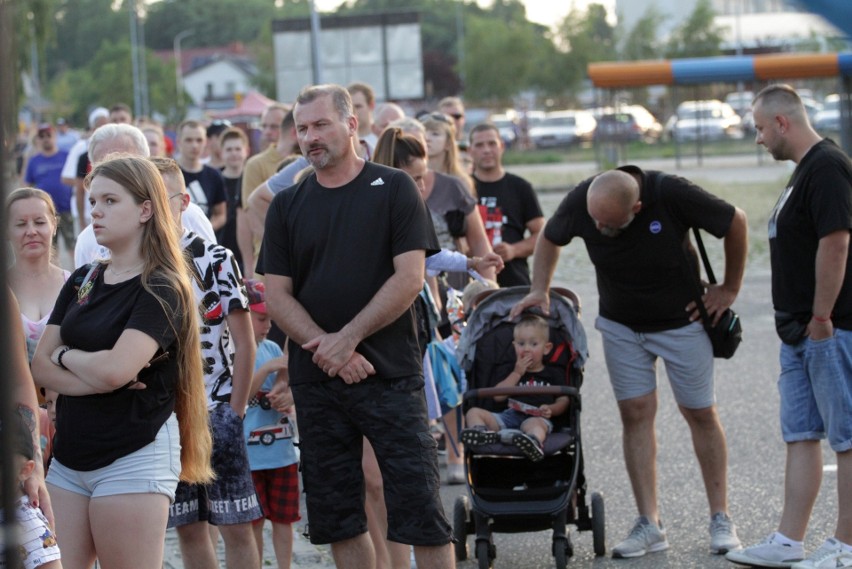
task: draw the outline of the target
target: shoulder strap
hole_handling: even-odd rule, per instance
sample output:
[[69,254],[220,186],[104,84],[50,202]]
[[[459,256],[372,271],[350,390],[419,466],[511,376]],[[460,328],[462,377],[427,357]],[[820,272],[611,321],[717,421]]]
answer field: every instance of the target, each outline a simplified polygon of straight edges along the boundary
[[[696,296],[696,304],[703,322],[707,325],[710,321],[707,311],[702,299],[703,289],[699,276],[693,269],[693,265],[687,251],[683,250],[684,265],[686,272],[690,275],[690,279],[696,284],[698,294]],[[716,283],[715,276],[711,266],[698,227],[692,227],[693,234],[695,238],[704,267],[707,274],[708,282],[712,284]],[[659,192],[662,180],[666,175],[661,172],[656,172],[654,182],[655,190]]]
[[97,260],[91,264],[90,267],[80,286],[77,291],[78,301],[82,301],[88,294],[92,286],[92,282],[97,276],[97,274],[101,265]]

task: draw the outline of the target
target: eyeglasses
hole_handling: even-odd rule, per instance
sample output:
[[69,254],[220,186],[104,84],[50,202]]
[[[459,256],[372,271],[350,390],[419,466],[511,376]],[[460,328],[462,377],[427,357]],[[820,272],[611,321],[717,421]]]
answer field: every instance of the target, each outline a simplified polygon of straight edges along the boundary
[[453,119],[457,121],[462,119],[464,118],[464,114],[460,113],[452,113],[448,115],[453,118]]
[[169,201],[170,200],[176,197],[181,197],[189,194],[184,194],[183,192],[179,192],[167,197]]

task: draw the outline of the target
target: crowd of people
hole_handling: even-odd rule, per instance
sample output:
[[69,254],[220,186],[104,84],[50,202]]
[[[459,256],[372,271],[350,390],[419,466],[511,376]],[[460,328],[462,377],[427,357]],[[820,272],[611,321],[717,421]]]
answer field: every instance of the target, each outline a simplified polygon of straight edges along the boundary
[[[166,527],[175,527],[186,567],[217,568],[216,544],[224,541],[226,567],[261,567],[264,520],[272,523],[272,545],[279,567],[289,567],[303,484],[310,542],[330,545],[337,567],[391,569],[453,567],[452,531],[441,503],[437,429],[447,450],[446,484],[464,484],[464,451],[500,440],[499,429],[519,429],[511,441],[529,461],[541,461],[552,422],[569,404],[563,397],[523,400],[537,412],[468,410],[465,427],[458,407],[441,408],[425,345],[451,335],[458,299],[465,287],[529,286],[529,293],[514,309],[516,366],[499,386],[558,384],[545,365],[550,286],[561,248],[580,237],[596,270],[604,357],[622,421],[624,458],[638,512],[634,527],[611,551],[615,558],[633,558],[670,548],[657,497],[656,362],[662,359],[679,409],[690,431],[707,496],[710,551],[742,565],[803,569],[852,566],[852,286],[846,281],[852,212],[852,166],[847,155],[812,129],[797,92],[784,85],[768,86],[754,100],[756,139],[774,158],[798,165],[770,217],[772,292],[781,343],[781,430],[788,454],[783,513],[777,530],[762,543],[742,548],[727,497],[727,442],[715,401],[712,346],[706,332],[734,302],[742,284],[749,242],[744,211],[680,177],[627,165],[597,174],[569,191],[553,216],[546,220],[531,183],[503,168],[503,144],[497,127],[485,122],[465,131],[463,102],[454,96],[411,118],[395,103],[377,103],[369,84],[307,86],[292,105],[273,104],[261,115],[261,150],[252,157],[246,132],[224,121],[179,123],[172,150],[161,126],[147,119],[135,120],[126,104],[91,111],[88,136],[76,140],[64,120],[36,127],[33,150],[21,166],[21,187],[6,197],[10,327],[15,335],[14,384],[20,419],[15,425],[15,467],[22,485],[16,515],[28,530],[20,552],[26,567],[162,567]],[[820,548],[806,556],[802,543],[821,480],[821,439],[827,437],[838,461],[838,525]],[[698,264],[687,233],[697,227],[724,241],[724,279],[699,289],[689,274]],[[703,302],[710,322],[702,322],[698,303]]]

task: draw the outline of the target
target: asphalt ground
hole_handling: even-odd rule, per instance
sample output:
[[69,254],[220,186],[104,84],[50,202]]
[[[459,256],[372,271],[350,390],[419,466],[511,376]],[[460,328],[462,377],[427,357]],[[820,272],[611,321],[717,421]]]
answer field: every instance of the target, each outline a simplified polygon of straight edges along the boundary
[[[575,553],[568,567],[650,569],[735,567],[721,557],[709,554],[709,513],[700,473],[685,422],[677,409],[662,366],[658,373],[659,412],[657,417],[659,502],[671,549],[632,560],[611,559],[609,549],[629,533],[636,511],[622,457],[620,420],[602,357],[600,335],[594,328],[598,300],[593,273],[581,241],[563,249],[554,282],[572,288],[583,300],[582,320],[588,336],[590,352],[583,389],[582,438],[589,491],[601,492],[605,498],[607,557],[594,557],[591,532],[578,533],[573,526],[569,527]],[[782,506],[785,451],[778,424],[778,340],[773,329],[769,265],[765,255],[750,257],[742,290],[734,306],[743,320],[744,342],[732,360],[716,360],[716,392],[720,415],[728,436],[730,510],[744,544],[761,540],[776,527]],[[698,182],[709,180],[722,183],[777,182],[780,191],[790,172],[790,167],[751,155],[737,158],[705,158],[700,167],[695,160],[684,160],[678,169],[673,160],[641,161],[640,166],[679,174]],[[495,534],[495,568],[532,569],[554,567],[550,532]],[[805,544],[808,550],[818,547],[822,540],[833,533],[837,507],[835,457],[824,445],[825,473]],[[531,177],[545,172],[557,179],[574,180],[539,194],[545,216],[552,214],[567,186],[597,171],[595,163],[513,167],[512,172]],[[333,567],[327,548],[316,548],[297,535],[293,566],[314,569]],[[455,499],[467,492],[466,486],[442,486],[444,508],[451,519]],[[173,533],[167,539],[166,568],[182,567]],[[475,558],[458,563],[461,569],[478,567]],[[264,566],[275,565],[269,547]],[[473,549],[473,536],[468,537],[469,549]]]

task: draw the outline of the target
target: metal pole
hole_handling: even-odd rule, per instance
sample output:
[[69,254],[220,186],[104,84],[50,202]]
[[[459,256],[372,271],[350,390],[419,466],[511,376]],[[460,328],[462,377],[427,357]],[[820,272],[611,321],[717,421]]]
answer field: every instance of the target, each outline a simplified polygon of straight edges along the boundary
[[460,0],[455,4],[456,8],[456,21],[457,51],[459,76],[463,91],[465,84],[465,60],[464,37],[464,24],[462,8],[464,0]]
[[183,106],[183,97],[184,91],[182,73],[181,44],[182,39],[194,34],[196,30],[192,29],[188,29],[180,32],[174,37],[173,47],[175,63],[176,83],[176,107],[179,112]]
[[315,8],[315,4],[313,0],[309,0],[309,4],[311,17],[311,46],[312,62],[313,78],[314,84],[323,84],[320,44],[320,32],[321,34],[320,18]]
[[130,32],[131,56],[133,79],[134,115],[139,116],[142,112],[142,108],[140,93],[140,77],[138,61],[138,44],[136,14],[136,0],[129,0],[128,5]]
[[147,74],[146,53],[146,48],[144,28],[145,24],[143,19],[137,19],[139,48],[138,52],[139,58],[140,80],[141,94],[142,110],[141,114],[150,118],[151,112],[149,100],[149,90]]
[[[5,197],[14,186],[16,177],[13,151],[17,137],[17,84],[16,23],[20,21],[17,10],[21,8],[22,2],[15,0],[0,0],[0,196],[5,204]],[[1,535],[0,556],[6,567],[19,567],[18,536],[13,516],[15,500],[17,475],[14,471],[11,458],[12,429],[4,428],[0,434],[0,452],[3,456],[0,462],[0,505],[7,514],[0,526]],[[8,264],[6,242],[0,246],[0,313],[4,322],[0,328],[0,415],[4,425],[8,425],[14,412],[12,397],[11,378],[14,368],[10,361],[11,345],[7,320],[17,316],[8,314],[6,268]],[[0,226],[6,227],[5,212],[0,207]]]

